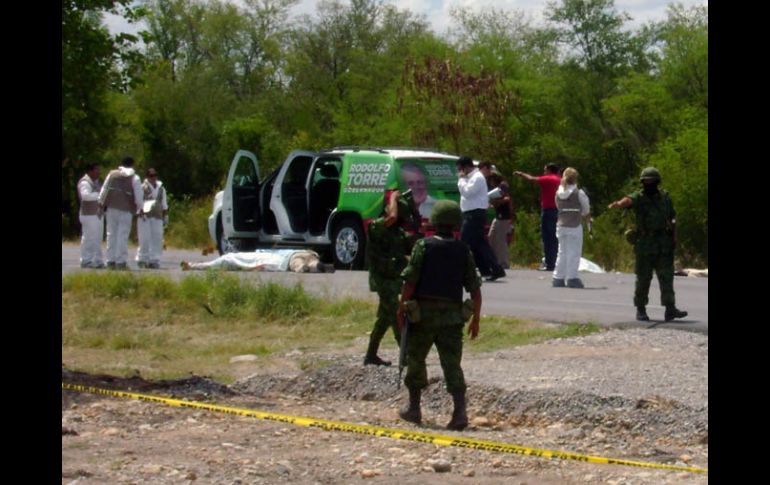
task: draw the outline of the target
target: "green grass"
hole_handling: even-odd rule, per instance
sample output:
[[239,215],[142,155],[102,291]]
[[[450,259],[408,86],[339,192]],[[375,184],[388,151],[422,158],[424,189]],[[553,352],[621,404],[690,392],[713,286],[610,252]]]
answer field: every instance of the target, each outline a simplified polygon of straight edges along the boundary
[[[248,365],[233,366],[228,360],[235,355],[254,354],[259,357],[252,370],[294,349],[304,352],[297,364],[304,370],[327,364],[315,361],[312,352],[358,351],[363,355],[376,314],[376,303],[351,299],[329,300],[308,294],[301,285],[286,287],[272,283],[254,284],[227,273],[215,272],[188,276],[177,282],[163,276],[126,273],[83,273],[62,276],[62,361],[68,368],[92,372],[129,375],[138,370],[147,378],[171,378],[194,374],[211,376],[223,382],[232,382]],[[482,317],[480,336],[475,340],[466,340],[466,352],[481,352],[538,342],[551,338],[588,334],[598,330],[598,326],[576,324],[557,326],[504,317]],[[396,345],[392,335],[387,334],[381,343],[384,348],[394,349]]]

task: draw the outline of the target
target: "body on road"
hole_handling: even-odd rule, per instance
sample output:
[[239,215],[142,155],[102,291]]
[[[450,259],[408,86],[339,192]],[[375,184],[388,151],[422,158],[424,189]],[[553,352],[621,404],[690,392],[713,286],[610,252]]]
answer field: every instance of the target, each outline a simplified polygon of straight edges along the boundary
[[[634,319],[634,307],[629,295],[633,292],[635,277],[633,273],[608,272],[603,274],[584,272],[579,273],[586,289],[578,292],[565,289],[550,289],[551,276],[546,273],[525,268],[510,269],[511,279],[504,285],[485,285],[484,290],[484,314],[499,315],[559,324],[574,322],[591,322],[604,327],[649,327],[678,329],[708,334],[708,301],[709,277],[675,277],[677,303],[689,311],[687,319],[663,322],[663,309],[657,302],[648,305],[648,309],[660,312],[660,318],[649,322],[639,322]],[[238,271],[231,274],[254,284],[273,283],[291,287],[301,283],[307,292],[321,298],[352,298],[377,304],[377,294],[369,291],[367,271],[340,271],[335,273],[322,275],[286,271],[276,272]],[[178,281],[190,275],[179,267],[181,261],[201,260],[200,250],[166,248],[160,270],[146,270]],[[79,263],[79,247],[78,243],[62,242],[62,275],[97,270],[81,269]],[[653,293],[658,291],[658,282],[653,278],[650,289]]]
[[278,272],[289,271],[299,273],[313,273],[334,272],[334,265],[322,263],[319,256],[315,251],[303,249],[258,249],[250,252],[243,252],[227,253],[211,261],[205,262],[193,262],[181,261],[180,265],[183,270],[198,270],[219,269],[237,271],[257,271]]

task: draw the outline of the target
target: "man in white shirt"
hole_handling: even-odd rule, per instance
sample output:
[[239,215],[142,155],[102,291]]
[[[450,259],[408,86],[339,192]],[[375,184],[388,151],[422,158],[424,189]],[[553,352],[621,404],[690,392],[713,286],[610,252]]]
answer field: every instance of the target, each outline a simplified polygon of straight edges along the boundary
[[137,230],[139,245],[136,256],[137,265],[141,268],[158,269],[163,249],[163,235],[164,227],[168,221],[168,207],[166,195],[162,182],[158,180],[157,172],[153,167],[146,170],[146,178],[142,186],[144,198],[144,205],[142,211],[142,217],[137,218]]
[[101,209],[98,202],[101,185],[99,180],[100,168],[97,163],[89,163],[86,168],[86,173],[78,182],[77,186],[80,203],[79,219],[81,224],[82,236],[80,250],[80,264],[82,268],[104,268],[102,256],[101,245],[104,227]]
[[505,271],[498,263],[490,246],[485,237],[485,225],[487,221],[487,209],[489,205],[488,189],[484,175],[475,167],[471,158],[465,156],[458,159],[456,166],[459,174],[458,187],[461,197],[460,204],[463,215],[463,221],[461,229],[461,240],[470,246],[476,265],[482,276],[485,276],[487,281],[492,281],[505,276]]
[[132,157],[126,157],[118,168],[107,175],[99,196],[99,204],[106,210],[107,233],[107,268],[127,270],[128,248],[128,240],[134,215],[140,215],[143,205],[143,193],[140,180],[133,169],[134,161]]

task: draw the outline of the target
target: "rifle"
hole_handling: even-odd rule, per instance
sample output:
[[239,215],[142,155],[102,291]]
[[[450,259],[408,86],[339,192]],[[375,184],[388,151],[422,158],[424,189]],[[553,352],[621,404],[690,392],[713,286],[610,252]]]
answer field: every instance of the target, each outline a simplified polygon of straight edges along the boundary
[[411,324],[411,320],[405,311],[404,316],[405,324],[400,337],[400,341],[399,364],[398,362],[399,370],[399,377],[397,387],[399,390],[402,376],[403,369],[406,367],[407,353],[407,349],[408,335]]
[[400,195],[407,204],[409,208],[409,215],[407,216],[405,226],[416,233],[419,233],[421,226],[422,219],[420,214],[415,204],[412,191],[410,188]]

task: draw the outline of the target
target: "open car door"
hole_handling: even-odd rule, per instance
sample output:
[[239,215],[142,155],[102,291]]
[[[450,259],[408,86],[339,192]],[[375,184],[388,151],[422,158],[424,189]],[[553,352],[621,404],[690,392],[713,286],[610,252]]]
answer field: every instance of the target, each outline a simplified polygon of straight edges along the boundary
[[275,181],[270,202],[270,208],[275,215],[280,237],[292,239],[303,239],[308,229],[307,196],[307,187],[310,168],[313,160],[318,155],[314,152],[302,150],[293,150],[282,165]]
[[225,235],[229,238],[256,238],[261,227],[259,204],[260,181],[258,161],[256,156],[251,152],[246,150],[239,150],[235,155],[231,164],[223,196],[222,207],[222,223]]

